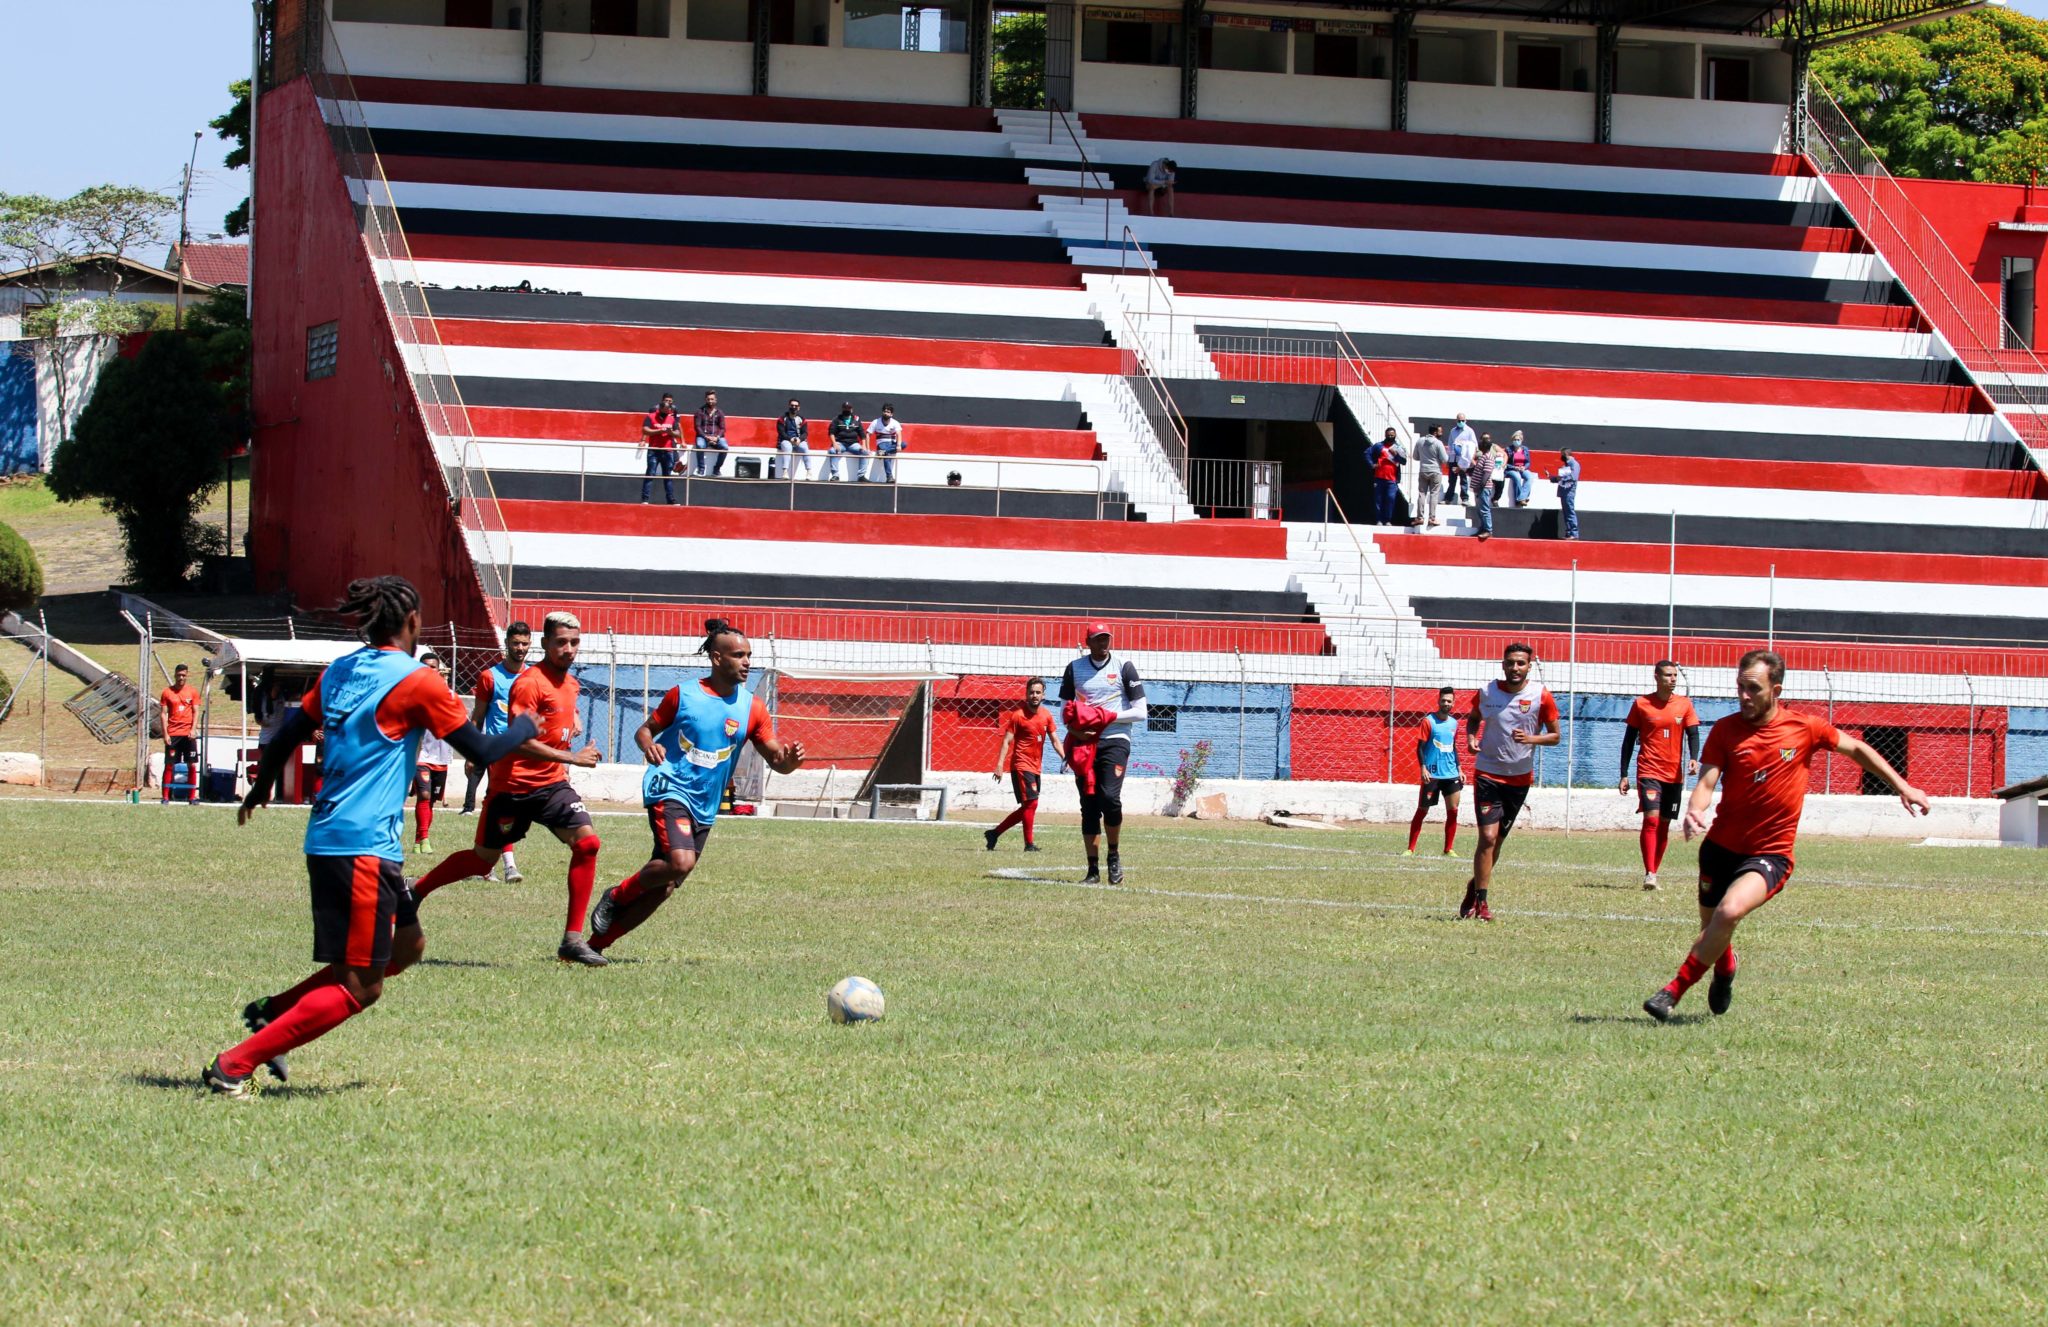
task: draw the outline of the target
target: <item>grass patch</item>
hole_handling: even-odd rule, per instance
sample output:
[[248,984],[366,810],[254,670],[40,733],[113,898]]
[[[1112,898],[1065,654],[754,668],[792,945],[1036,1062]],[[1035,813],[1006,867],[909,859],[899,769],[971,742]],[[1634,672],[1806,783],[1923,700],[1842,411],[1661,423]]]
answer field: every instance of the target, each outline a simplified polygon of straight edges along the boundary
[[[430,963],[393,981],[381,1006],[297,1056],[292,1087],[243,1104],[198,1099],[189,1084],[204,1058],[236,1038],[240,1003],[304,974],[309,932],[296,815],[279,809],[238,832],[223,811],[0,803],[0,1301],[47,1321],[802,1322],[1971,1323],[2033,1319],[2048,1300],[2048,1185],[2039,1144],[2048,1059],[2031,1000],[2048,914],[2034,860],[2016,853],[1814,841],[1787,893],[1746,926],[1735,1010],[1657,1028],[1637,1006],[1673,969],[1697,919],[1687,892],[1641,893],[1632,836],[1516,835],[1495,892],[1497,925],[1455,923],[1461,863],[1399,859],[1395,830],[1302,837],[1236,824],[1133,829],[1128,892],[1081,891],[1074,830],[1047,825],[1044,857],[984,853],[976,828],[721,821],[701,875],[600,972],[555,964],[566,853],[549,840],[523,851],[526,885],[458,884],[426,904]],[[828,1025],[823,993],[850,972],[886,988],[890,1017],[869,1029]],[[645,827],[631,817],[603,819],[605,885],[638,865]]]

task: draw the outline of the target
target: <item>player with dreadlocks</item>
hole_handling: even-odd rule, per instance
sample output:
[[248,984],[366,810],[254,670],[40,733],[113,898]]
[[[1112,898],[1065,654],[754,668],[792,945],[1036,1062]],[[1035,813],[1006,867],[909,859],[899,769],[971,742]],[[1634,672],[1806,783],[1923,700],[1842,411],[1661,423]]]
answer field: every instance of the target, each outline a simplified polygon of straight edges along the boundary
[[489,764],[533,737],[532,720],[516,720],[504,733],[488,738],[476,729],[438,671],[413,658],[421,625],[419,592],[400,576],[354,580],[337,612],[358,618],[365,645],[326,667],[277,737],[268,743],[237,818],[242,825],[267,801],[287,761],[321,728],[326,732],[324,778],[304,838],[314,918],[314,959],[323,966],[292,989],[249,1003],[243,1014],[252,1036],[211,1060],[200,1079],[213,1094],[248,1097],[254,1068],[265,1064],[280,1081],[286,1077],[286,1054],[335,1028],[379,999],[384,978],[417,961],[425,949],[416,909],[402,878],[404,804],[415,775],[421,733],[432,734],[471,760]]
[[634,737],[649,766],[643,778],[643,795],[653,836],[652,857],[639,871],[602,895],[591,915],[591,946],[602,951],[644,922],[672,895],[698,864],[742,747],[750,742],[776,773],[792,773],[804,761],[803,743],[778,741],[765,704],[748,686],[752,648],[746,636],[723,619],[711,619],[702,648],[710,663],[709,676],[669,690]]

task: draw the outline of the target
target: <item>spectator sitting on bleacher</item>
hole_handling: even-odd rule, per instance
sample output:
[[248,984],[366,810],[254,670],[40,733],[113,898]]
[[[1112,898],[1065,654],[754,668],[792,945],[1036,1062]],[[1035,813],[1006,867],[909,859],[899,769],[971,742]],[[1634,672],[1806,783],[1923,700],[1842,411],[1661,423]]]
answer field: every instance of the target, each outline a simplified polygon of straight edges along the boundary
[[668,503],[674,505],[673,476],[677,469],[676,449],[679,441],[680,425],[672,394],[663,394],[658,406],[644,417],[642,427],[642,440],[647,452],[646,467],[641,502],[650,503],[653,478],[658,475],[663,478],[665,496]]
[[836,480],[839,476],[839,457],[864,458],[849,460],[849,479],[855,481],[862,480],[866,454],[862,444],[865,431],[864,422],[853,409],[851,402],[843,402],[840,412],[829,424],[829,433],[832,443],[821,466],[820,480]]
[[692,474],[701,477],[720,476],[729,447],[726,438],[726,416],[719,407],[716,391],[706,391],[703,405],[695,413],[693,421],[695,438]]
[[1149,164],[1144,177],[1147,211],[1147,215],[1157,215],[1156,202],[1163,191],[1168,217],[1176,216],[1175,195],[1175,186],[1177,178],[1177,162],[1170,158],[1160,157]]
[[894,483],[896,479],[896,456],[903,448],[901,424],[894,416],[892,405],[884,403],[880,415],[870,424],[869,433],[875,455],[869,475],[873,482]]
[[1509,487],[1509,499],[1512,506],[1519,508],[1529,505],[1533,483],[1530,453],[1521,430],[1517,430],[1511,435],[1506,456],[1506,480]]
[[785,413],[777,422],[777,455],[773,477],[779,479],[794,479],[794,464],[801,462],[807,480],[811,474],[807,436],[807,422],[800,412],[800,400],[791,399]]

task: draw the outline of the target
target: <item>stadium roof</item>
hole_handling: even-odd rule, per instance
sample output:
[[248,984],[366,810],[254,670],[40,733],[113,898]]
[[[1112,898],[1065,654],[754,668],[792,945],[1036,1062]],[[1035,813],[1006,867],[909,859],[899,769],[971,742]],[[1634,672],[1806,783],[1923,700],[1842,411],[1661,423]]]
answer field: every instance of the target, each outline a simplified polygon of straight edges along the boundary
[[[1735,35],[1801,37],[1806,45],[1825,45],[1884,30],[1927,22],[2004,0],[1793,0],[1789,3],[1762,4],[1740,0],[1422,0],[1417,4],[1395,6],[1422,16],[1435,15],[1688,30]],[[1387,6],[1336,2],[1335,7],[1386,12]]]

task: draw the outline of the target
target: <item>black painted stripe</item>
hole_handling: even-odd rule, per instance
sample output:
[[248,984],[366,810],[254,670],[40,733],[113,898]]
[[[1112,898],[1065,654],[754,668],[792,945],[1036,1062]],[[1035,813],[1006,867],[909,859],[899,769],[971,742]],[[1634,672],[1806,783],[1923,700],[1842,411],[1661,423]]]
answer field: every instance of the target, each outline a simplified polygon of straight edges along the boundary
[[[1774,620],[1767,606],[1705,606],[1680,603],[1676,609],[1675,628],[1682,633],[1753,637],[1760,645],[1770,630],[1781,640],[1809,638],[1871,643],[1930,642],[1960,645],[1973,641],[2043,643],[2036,621],[2027,618],[1921,612],[1836,611],[1777,608]],[[1577,627],[1580,632],[1619,632],[1664,633],[1667,623],[1666,604],[1608,603],[1581,599],[1577,605]],[[1424,597],[1411,600],[1416,613],[1430,626],[1449,628],[1471,625],[1489,607],[1467,599]],[[1572,620],[1572,605],[1563,601],[1516,600],[1514,629],[1567,630]]]
[[[1569,446],[1588,456],[1589,478],[1593,474],[1591,457],[1599,452],[1741,461],[1751,459],[1836,463],[1848,468],[1865,464],[2008,470],[2026,466],[2023,450],[2005,442],[1933,440],[1713,430],[1709,428],[1628,426],[1470,419],[1475,432],[1490,433],[1502,444],[1517,427],[1523,429],[1532,445],[1548,450]],[[1448,434],[1452,419],[1417,416],[1410,423],[1419,430],[1442,424]],[[1711,419],[1715,407],[1697,404],[1688,408],[1687,416]],[[1730,465],[1729,484],[1738,486],[1743,482],[1739,466]],[[1844,488],[1856,487],[1853,474],[1847,474]]]
[[[731,387],[717,383],[603,383],[560,379],[460,376],[462,397],[469,405],[587,411],[643,411],[665,391],[685,402],[695,400],[705,389],[716,389],[729,416],[772,418],[780,415],[792,395],[814,405],[813,416],[827,419],[848,396],[845,392],[809,387],[800,381],[776,389]],[[852,394],[853,405],[865,420],[873,417],[885,401],[895,406],[914,447],[917,424],[957,424],[1015,428],[1086,429],[1082,407],[1077,402],[909,394],[889,391],[885,383],[870,391]]]
[[[645,485],[652,502],[664,502],[673,490],[676,504],[696,508],[774,512],[845,512],[878,514],[1003,516],[1032,519],[1093,520],[1099,518],[1096,494],[1030,490],[936,487],[855,482],[851,479],[853,458],[840,458],[837,481],[823,481],[825,454],[816,448],[811,454],[811,478],[791,484],[737,479],[737,464],[742,460],[766,466],[767,458],[759,453],[726,458],[724,480],[699,480],[676,476],[665,485],[661,476],[578,475],[493,469],[491,483],[500,500],[521,500],[638,503]],[[1124,520],[1126,507],[1120,496],[1101,513],[1105,519]],[[563,448],[562,463],[574,464],[575,451]]]
[[1022,163],[1009,156],[981,156],[887,151],[739,146],[697,142],[659,143],[602,139],[476,134],[428,130],[376,129],[373,136],[380,155],[529,163],[623,167],[660,170],[764,174],[842,176],[851,179],[910,178],[1022,184],[1024,180]]
[[[1737,547],[1997,557],[2048,558],[2048,539],[2036,530],[1958,525],[1933,520],[1924,524],[1689,515],[1681,511],[1676,518],[1676,538],[1681,544]],[[1674,524],[1669,512],[1621,512],[1580,508],[1581,537],[1586,540],[1663,545],[1670,539]],[[1497,539],[1555,539],[1559,533],[1559,512],[1553,509],[1496,507],[1493,527]],[[1804,497],[1816,510],[1837,502],[1838,494],[1816,491]],[[1502,545],[1502,565],[1513,565],[1512,544]],[[1588,485],[1596,481],[1597,464],[1587,456]],[[1739,471],[1730,475],[1730,486],[1741,486]],[[1853,474],[1844,472],[1845,488],[1853,484]]]

